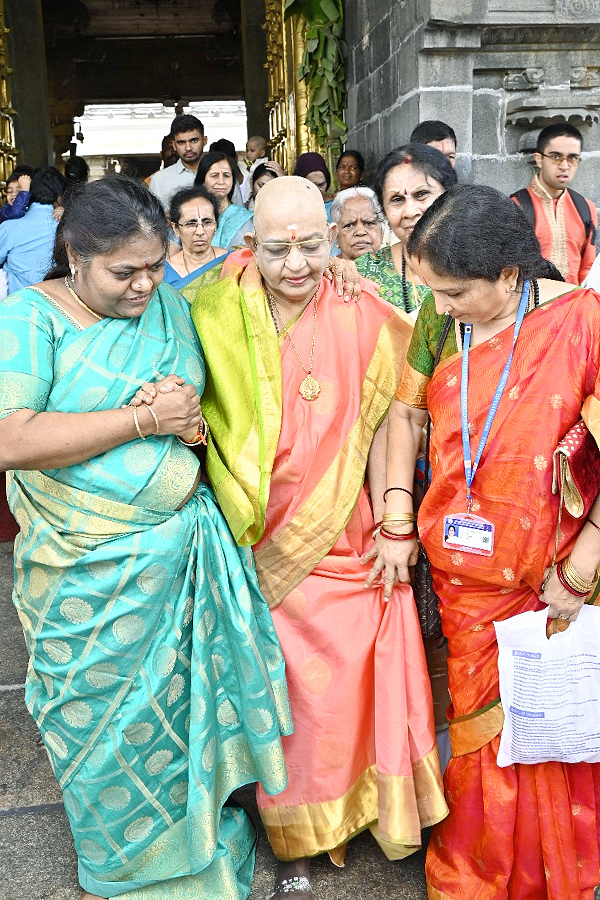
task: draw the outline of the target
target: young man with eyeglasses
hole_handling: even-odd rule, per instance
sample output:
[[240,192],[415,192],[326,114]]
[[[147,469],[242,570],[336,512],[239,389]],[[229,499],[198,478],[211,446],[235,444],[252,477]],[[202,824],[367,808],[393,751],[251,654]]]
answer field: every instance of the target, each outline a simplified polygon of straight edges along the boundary
[[554,263],[568,283],[581,284],[592,266],[596,257],[595,243],[598,215],[594,204],[568,186],[575,176],[580,162],[583,143],[581,132],[574,125],[564,122],[548,126],[539,133],[534,160],[539,172],[533,177],[530,186],[511,195],[512,199],[521,207],[533,226],[541,246],[543,256]]
[[186,114],[174,117],[171,127],[171,136],[173,147],[178,159],[175,164],[162,169],[153,175],[150,181],[150,189],[160,201],[167,213],[171,199],[179,190],[193,186],[199,163],[203,155],[207,139],[204,135],[204,127],[201,121],[195,116]]

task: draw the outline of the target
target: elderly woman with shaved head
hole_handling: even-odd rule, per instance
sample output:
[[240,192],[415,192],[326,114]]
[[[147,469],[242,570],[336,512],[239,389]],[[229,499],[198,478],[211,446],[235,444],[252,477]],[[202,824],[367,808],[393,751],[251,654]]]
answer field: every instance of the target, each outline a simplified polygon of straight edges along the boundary
[[[435,738],[430,688],[416,612],[409,585],[397,585],[386,603],[383,584],[365,588],[362,557],[372,546],[372,534],[383,507],[385,423],[412,331],[412,320],[379,298],[365,281],[358,303],[343,303],[325,277],[332,237],[320,191],[306,179],[283,176],[265,185],[256,198],[255,232],[245,237],[249,249],[232,254],[225,262],[221,281],[198,292],[191,312],[205,352],[208,372],[202,410],[211,430],[206,468],[222,509],[239,544],[253,546],[261,589],[269,604],[285,656],[295,729],[283,742],[289,778],[288,788],[276,797],[258,791],[259,808],[275,855],[280,860],[273,899],[292,893],[300,900],[311,899],[310,858],[327,851],[335,865],[342,865],[348,840],[368,827],[390,859],[410,855],[421,844],[421,830],[446,816]],[[269,723],[256,717],[256,730],[267,728]],[[277,661],[265,658],[267,669]]]

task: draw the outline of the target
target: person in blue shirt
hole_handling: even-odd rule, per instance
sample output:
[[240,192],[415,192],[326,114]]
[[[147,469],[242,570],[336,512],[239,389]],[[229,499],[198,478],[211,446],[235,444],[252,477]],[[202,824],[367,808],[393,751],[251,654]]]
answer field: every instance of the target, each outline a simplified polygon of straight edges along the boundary
[[29,209],[22,218],[6,221],[0,225],[0,263],[7,272],[9,294],[41,281],[50,268],[56,229],[59,223],[53,218],[54,209],[59,204],[65,185],[65,179],[55,167],[47,166],[35,171],[31,181],[31,203]]
[[6,195],[7,201],[0,209],[0,222],[20,218],[24,215],[29,206],[30,200],[30,189],[31,177],[34,171],[31,167],[24,165],[15,168],[6,181]]

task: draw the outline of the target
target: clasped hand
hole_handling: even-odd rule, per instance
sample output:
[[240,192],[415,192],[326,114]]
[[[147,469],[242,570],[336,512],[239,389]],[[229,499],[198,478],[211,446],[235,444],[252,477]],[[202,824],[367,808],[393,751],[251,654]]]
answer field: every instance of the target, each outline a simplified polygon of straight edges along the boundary
[[151,406],[159,420],[161,433],[175,435],[185,440],[191,441],[196,436],[202,417],[200,399],[195,386],[186,383],[184,379],[176,375],[170,375],[165,378],[154,383],[147,382],[143,383],[136,393],[130,404],[138,408],[144,405]]
[[365,582],[365,588],[371,588],[380,578],[384,586],[384,601],[390,601],[394,585],[398,583],[408,583],[410,579],[409,567],[416,564],[418,556],[418,544],[416,538],[404,541],[393,541],[385,538],[378,534],[375,539],[374,546],[362,556],[361,561],[363,565],[374,559],[373,566]]

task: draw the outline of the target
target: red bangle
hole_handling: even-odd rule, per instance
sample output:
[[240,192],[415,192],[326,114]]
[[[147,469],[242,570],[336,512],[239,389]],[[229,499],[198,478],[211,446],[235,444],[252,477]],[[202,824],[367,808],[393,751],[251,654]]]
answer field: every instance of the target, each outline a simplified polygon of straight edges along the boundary
[[556,567],[557,576],[563,588],[569,592],[572,595],[578,598],[586,598],[589,592],[580,592],[573,589],[568,583],[566,579],[562,570],[562,561]]
[[385,530],[384,528],[381,528],[379,532],[381,536],[390,540],[397,541],[403,541],[412,539],[416,537],[417,533],[415,529],[409,533],[404,535],[398,534],[394,534]]

